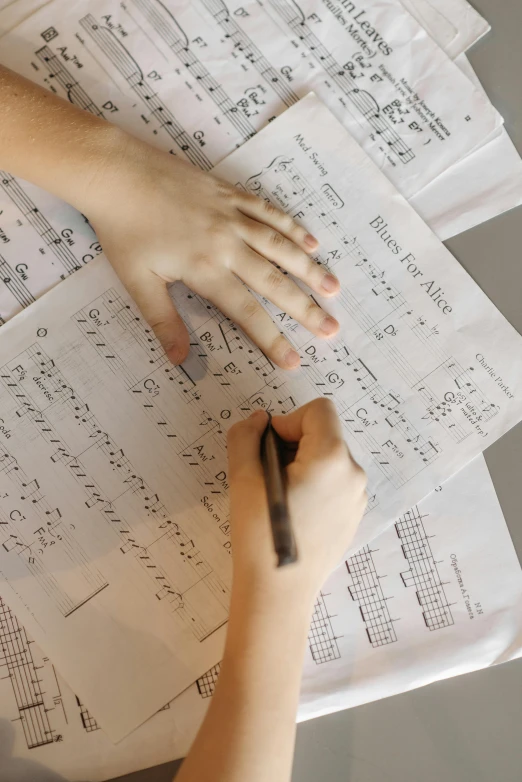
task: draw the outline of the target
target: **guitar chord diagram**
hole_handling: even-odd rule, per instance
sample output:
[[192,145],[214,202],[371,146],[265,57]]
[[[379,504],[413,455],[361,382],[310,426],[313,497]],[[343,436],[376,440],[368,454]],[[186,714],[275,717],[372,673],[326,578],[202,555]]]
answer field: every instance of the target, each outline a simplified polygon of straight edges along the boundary
[[405,587],[415,587],[418,602],[423,610],[423,617],[428,630],[433,631],[453,625],[454,619],[451,610],[430,544],[429,539],[424,527],[423,517],[416,505],[404,514],[395,525],[396,532],[400,540],[403,553],[411,569],[400,574]]
[[80,715],[83,727],[87,733],[93,732],[99,730],[99,727],[96,721],[92,716],[87,709],[76,695],[76,700],[78,707],[80,710]]
[[394,627],[394,621],[391,617],[385,596],[380,583],[381,577],[377,572],[373,557],[373,551],[367,546],[346,561],[346,565],[348,572],[352,578],[352,585],[347,588],[353,601],[359,604],[360,613],[366,627],[366,632],[370,643],[375,648],[396,642],[397,638]]
[[197,686],[200,696],[205,699],[211,697],[214,693],[217,681],[221,668],[221,664],[219,663],[214,666],[201,677],[197,681]]
[[321,592],[315,604],[308,637],[308,641],[311,654],[314,661],[317,665],[329,662],[340,658],[341,654],[338,646],[337,641],[340,636],[336,636],[333,627],[332,620],[336,617],[330,614],[327,608],[325,599],[328,595]]
[[49,710],[45,705],[41,679],[39,678],[38,667],[34,660],[31,647],[32,641],[28,640],[26,631],[0,597],[0,667],[5,666],[11,683],[25,739],[28,749],[32,749],[52,743],[58,739],[50,723]]

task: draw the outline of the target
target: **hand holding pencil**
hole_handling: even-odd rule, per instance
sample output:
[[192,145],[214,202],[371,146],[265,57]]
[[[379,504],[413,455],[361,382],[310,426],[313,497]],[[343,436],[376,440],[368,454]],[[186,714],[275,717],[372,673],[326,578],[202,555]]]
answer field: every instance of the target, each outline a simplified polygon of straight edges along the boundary
[[295,458],[284,469],[286,508],[298,555],[297,561],[290,567],[277,568],[278,559],[275,552],[266,479],[261,456],[261,442],[269,421],[268,413],[259,410],[245,421],[235,425],[229,432],[229,466],[233,549],[235,581],[246,591],[259,588],[277,588],[291,584],[315,594],[338,563],[352,540],[366,505],[366,480],[364,472],[353,460],[343,438],[341,425],[333,404],[324,399],[317,399],[287,416],[274,417],[271,422],[275,435],[287,444],[294,444]]

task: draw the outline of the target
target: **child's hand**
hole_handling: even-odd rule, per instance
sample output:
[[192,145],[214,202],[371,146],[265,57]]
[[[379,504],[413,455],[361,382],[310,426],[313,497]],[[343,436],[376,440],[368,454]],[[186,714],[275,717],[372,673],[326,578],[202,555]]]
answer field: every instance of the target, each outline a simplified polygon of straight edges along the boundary
[[233,426],[229,432],[228,442],[234,572],[235,584],[239,583],[238,593],[249,595],[254,590],[266,590],[275,594],[288,587],[299,597],[314,596],[349,547],[366,506],[366,477],[362,469],[354,462],[344,441],[340,424],[334,405],[326,399],[317,399],[287,416],[273,418],[274,428],[286,441],[299,443],[296,458],[287,468],[289,508],[298,550],[298,563],[276,570],[276,557],[273,546],[260,453],[260,441],[268,419],[266,412],[258,411],[245,421]]
[[277,365],[288,369],[299,365],[299,358],[266,312],[242,283],[270,300],[316,335],[327,337],[337,332],[338,323],[311,300],[291,279],[276,268],[276,264],[304,282],[323,297],[334,294],[339,290],[339,282],[310,259],[308,254],[317,248],[317,241],[288,216],[252,195],[224,183],[178,159],[124,135],[120,152],[110,164],[101,168],[89,187],[87,214],[110,261],[156,334],[171,361],[178,364],[186,358],[189,348],[188,333],[168,294],[167,283],[179,280],[213,303],[238,324]]

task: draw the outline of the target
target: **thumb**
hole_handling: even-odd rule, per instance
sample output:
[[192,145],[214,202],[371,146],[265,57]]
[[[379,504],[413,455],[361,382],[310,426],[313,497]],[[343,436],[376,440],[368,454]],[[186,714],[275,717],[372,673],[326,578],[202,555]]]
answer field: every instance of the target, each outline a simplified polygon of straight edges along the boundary
[[187,357],[189,350],[189,335],[186,327],[175,307],[169,294],[165,281],[151,271],[131,284],[124,282],[129,292],[136,303],[145,319],[151,327],[170,361],[175,365],[182,363]]

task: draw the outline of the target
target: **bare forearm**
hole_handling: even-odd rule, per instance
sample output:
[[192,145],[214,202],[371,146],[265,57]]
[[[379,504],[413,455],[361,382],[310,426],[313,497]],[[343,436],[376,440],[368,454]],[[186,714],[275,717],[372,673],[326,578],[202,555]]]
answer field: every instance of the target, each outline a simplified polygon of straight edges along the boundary
[[76,107],[0,65],[0,103],[2,107],[2,121],[0,125],[0,167],[49,191],[83,211],[88,209],[92,181],[106,168],[116,164],[126,148],[129,137],[116,127],[93,115]]
[[286,782],[290,779],[295,736],[295,726],[302,667],[313,600],[303,595],[279,596],[275,599],[257,597],[251,602],[239,596],[233,596],[226,651],[216,692],[204,724],[175,782],[253,782]]

